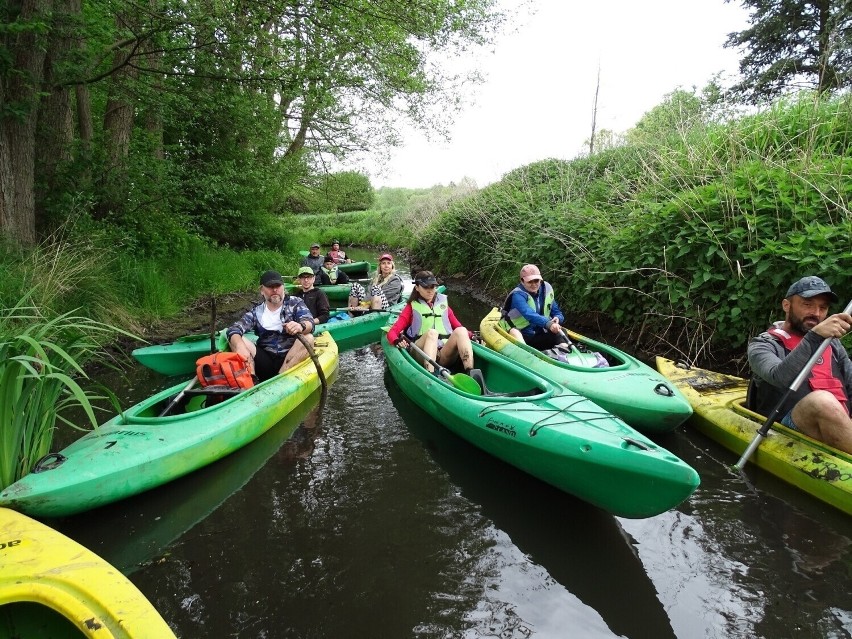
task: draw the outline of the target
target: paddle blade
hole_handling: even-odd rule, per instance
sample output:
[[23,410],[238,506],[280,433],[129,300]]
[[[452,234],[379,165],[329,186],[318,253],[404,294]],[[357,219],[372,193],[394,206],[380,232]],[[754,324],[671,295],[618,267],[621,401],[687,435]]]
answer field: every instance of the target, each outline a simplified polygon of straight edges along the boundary
[[479,384],[473,378],[466,374],[460,373],[458,374],[448,375],[447,378],[455,388],[467,393],[478,396],[482,394],[482,390]]

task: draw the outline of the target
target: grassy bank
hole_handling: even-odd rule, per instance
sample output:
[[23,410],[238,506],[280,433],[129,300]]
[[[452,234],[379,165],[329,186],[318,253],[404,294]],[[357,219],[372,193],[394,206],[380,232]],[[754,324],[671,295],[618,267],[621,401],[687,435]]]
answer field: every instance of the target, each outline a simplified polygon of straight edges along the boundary
[[306,248],[313,242],[318,242],[324,247],[329,247],[332,239],[338,239],[346,246],[385,247],[389,248],[410,247],[416,236],[424,231],[435,218],[451,204],[476,192],[476,185],[463,180],[459,185],[437,186],[425,189],[383,188],[377,190],[374,206],[370,210],[341,213],[320,213],[293,215],[282,221],[282,231],[291,235],[291,245]]

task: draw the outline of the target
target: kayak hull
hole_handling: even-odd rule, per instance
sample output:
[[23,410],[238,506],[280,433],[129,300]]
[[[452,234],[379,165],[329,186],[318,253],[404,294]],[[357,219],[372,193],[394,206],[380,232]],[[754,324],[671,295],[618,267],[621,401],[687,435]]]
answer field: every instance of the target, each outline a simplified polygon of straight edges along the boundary
[[672,508],[687,498],[699,484],[698,474],[689,466],[586,398],[553,384],[534,372],[517,365],[493,351],[474,345],[476,366],[482,370],[489,390],[502,393],[527,391],[535,394],[522,396],[478,396],[464,392],[432,374],[413,360],[409,354],[394,347],[383,338],[382,345],[391,374],[405,395],[448,429],[488,453],[556,487],[616,515],[631,518],[651,517]]
[[[214,397],[203,395],[192,396],[166,417],[158,417],[173,396],[186,387],[184,382],[158,393],[123,412],[59,452],[61,462],[42,472],[32,472],[0,492],[0,505],[41,517],[55,517],[75,514],[149,490],[211,463],[240,448],[263,434],[320,387],[320,380],[313,360],[307,359],[286,372],[216,404]],[[338,365],[337,345],[329,335],[316,337],[314,348],[325,377],[329,378]]]
[[115,568],[94,553],[58,532],[17,512],[0,507],[0,636],[29,638],[78,639],[85,637],[109,639],[174,639],[175,635],[160,615],[140,591]]
[[[824,502],[848,514],[852,514],[852,456],[776,422],[749,459],[751,463]],[[693,406],[695,413],[689,423],[706,436],[740,456],[752,441],[767,418],[744,408],[748,383],[746,379],[694,367],[686,369],[667,359],[658,356],[656,362],[659,371],[678,386]]]
[[[624,352],[569,330],[566,335],[576,344],[563,363],[517,341],[499,326],[500,314],[496,307],[480,322],[481,337],[488,346],[515,361],[534,370],[551,381],[588,398],[645,434],[660,434],[673,431],[692,415],[692,408],[683,394],[660,373]],[[611,363],[608,367],[594,368],[595,352],[601,353]]]

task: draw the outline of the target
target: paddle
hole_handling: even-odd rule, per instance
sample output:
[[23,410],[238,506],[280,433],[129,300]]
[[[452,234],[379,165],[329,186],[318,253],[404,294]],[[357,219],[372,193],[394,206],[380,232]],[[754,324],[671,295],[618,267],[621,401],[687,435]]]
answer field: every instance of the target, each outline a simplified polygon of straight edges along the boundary
[[304,336],[303,334],[299,333],[295,335],[295,336],[305,348],[314,364],[320,380],[322,389],[322,394],[325,395],[327,388],[327,381],[324,372],[313,347]]
[[452,384],[455,388],[474,395],[482,395],[482,390],[479,384],[473,378],[466,374],[461,373],[455,374],[451,374],[447,368],[443,367],[430,357],[414,343],[408,342],[408,348],[409,352],[413,351],[420,355],[423,359],[434,367],[436,374],[444,378]]
[[159,415],[159,417],[167,416],[170,411],[174,408],[183,397],[185,393],[195,386],[198,381],[197,377],[193,377],[185,387],[176,395]]
[[[830,346],[831,337],[826,337],[807,362],[802,370],[791,384],[758,431],[755,436],[734,467],[741,471],[750,457],[767,435],[778,414],[791,394],[797,391],[824,352]],[[843,312],[848,313],[852,312],[852,299]]]
[[210,350],[211,354],[215,353],[217,352],[216,335],[216,300],[215,295],[211,295],[211,320],[210,343]]

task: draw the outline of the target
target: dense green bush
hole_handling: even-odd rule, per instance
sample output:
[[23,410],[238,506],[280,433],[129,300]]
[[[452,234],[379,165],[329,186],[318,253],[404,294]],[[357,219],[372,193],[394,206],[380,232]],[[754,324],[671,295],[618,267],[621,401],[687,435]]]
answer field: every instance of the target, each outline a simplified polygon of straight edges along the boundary
[[780,299],[789,284],[805,274],[821,274],[845,300],[852,292],[850,234],[852,230],[852,162],[848,156],[852,121],[849,97],[820,103],[805,95],[799,101],[778,104],[766,112],[742,117],[725,124],[696,122],[692,113],[690,123],[656,139],[643,130],[636,143],[572,161],[547,160],[511,171],[502,181],[451,205],[416,239],[415,250],[420,258],[443,272],[478,276],[497,289],[514,286],[521,263],[538,262],[546,278],[555,284],[560,301],[571,311],[605,311],[623,326],[635,327],[637,334],[665,336],[668,343],[691,357],[706,356],[717,347],[743,349],[748,338],[780,315]]

